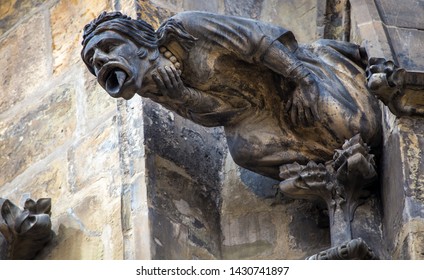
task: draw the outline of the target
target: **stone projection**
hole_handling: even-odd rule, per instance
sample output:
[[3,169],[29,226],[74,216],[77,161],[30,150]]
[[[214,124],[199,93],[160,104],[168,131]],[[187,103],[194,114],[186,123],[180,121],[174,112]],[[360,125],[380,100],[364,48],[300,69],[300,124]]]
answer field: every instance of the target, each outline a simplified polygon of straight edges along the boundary
[[0,208],[1,212],[0,221],[0,260],[6,260],[11,259],[18,260],[30,259],[34,258],[39,251],[52,239],[53,235],[51,228],[50,211],[51,213],[51,200],[45,198],[35,201],[31,199],[26,200],[23,210],[8,200],[0,197]]
[[[376,97],[367,88],[365,70],[368,65],[368,56],[364,48],[352,43],[330,40],[320,40],[308,45],[298,44],[292,32],[280,27],[251,19],[200,12],[182,12],[168,19],[156,30],[143,20],[135,20],[118,12],[104,13],[84,27],[82,58],[89,70],[109,95],[115,98],[131,99],[135,94],[148,98],[198,124],[209,127],[223,126],[231,156],[238,165],[257,173],[281,181],[279,188],[285,194],[292,197],[317,201],[327,207],[330,220],[332,248],[327,252],[320,253],[310,259],[376,259],[372,251],[360,238],[352,239],[350,225],[357,207],[366,197],[377,176],[373,153],[378,155],[382,136],[380,108]],[[376,65],[381,61],[376,61],[375,65],[368,67],[368,80],[373,90],[385,93],[397,87],[396,83],[383,83],[397,76]]]

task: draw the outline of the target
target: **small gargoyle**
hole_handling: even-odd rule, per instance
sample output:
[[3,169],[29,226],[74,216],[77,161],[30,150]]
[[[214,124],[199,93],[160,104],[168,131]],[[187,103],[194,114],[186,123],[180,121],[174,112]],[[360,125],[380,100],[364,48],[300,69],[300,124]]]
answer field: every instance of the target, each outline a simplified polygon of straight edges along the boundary
[[51,228],[50,211],[51,213],[51,199],[47,198],[38,199],[36,203],[33,199],[27,199],[22,210],[7,199],[0,198],[0,260],[16,260],[33,259],[40,250],[52,239],[53,235]]

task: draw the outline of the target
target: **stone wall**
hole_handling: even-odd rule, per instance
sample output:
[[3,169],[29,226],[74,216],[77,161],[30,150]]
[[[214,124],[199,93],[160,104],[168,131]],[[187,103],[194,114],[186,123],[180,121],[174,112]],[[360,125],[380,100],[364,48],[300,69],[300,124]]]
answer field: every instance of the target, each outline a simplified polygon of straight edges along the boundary
[[[109,97],[85,68],[79,56],[82,27],[104,10],[120,10],[134,17],[141,17],[157,28],[162,20],[177,12],[187,10],[201,10],[255,18],[291,29],[302,44],[321,38],[343,38],[350,29],[344,10],[347,1],[295,0],[266,0],[260,1],[246,0],[93,0],[7,0],[0,3],[0,82],[2,95],[0,100],[0,196],[21,204],[27,198],[52,197],[52,219],[55,238],[39,255],[38,259],[300,259],[328,248],[330,240],[327,218],[322,210],[307,202],[277,197],[274,186],[279,183],[236,166],[228,153],[222,129],[200,127],[147,100],[137,97],[129,101],[115,100]],[[377,244],[381,240],[379,200],[374,198],[359,210],[365,218],[353,226],[353,230],[366,224],[370,232],[365,238],[369,244]],[[353,27],[352,37],[358,39],[365,36]]]
[[[423,176],[424,164],[422,157],[424,146],[423,129],[424,125],[422,117],[410,116],[395,117],[386,106],[382,106],[383,112],[383,154],[380,164],[382,219],[383,246],[385,250],[382,255],[390,259],[424,259],[424,198],[423,194],[424,180]],[[424,21],[422,17],[424,10],[424,2],[411,0],[400,2],[391,0],[381,1],[351,0],[352,8],[352,25],[356,27],[352,30],[353,38],[357,43],[361,43],[366,47],[370,57],[382,57],[395,63],[406,70],[409,77],[415,77],[424,71],[424,57],[421,50],[424,42]],[[424,93],[424,81],[412,78],[413,82],[406,80],[404,91],[407,97],[406,104],[412,106],[422,106],[422,97]]]
[[38,257],[44,259],[123,259],[123,242],[121,220],[121,201],[122,183],[120,165],[120,143],[116,110],[116,101],[104,98],[104,93],[87,71],[79,56],[82,26],[103,10],[113,8],[108,0],[88,1],[42,1],[32,0],[18,1],[9,0],[0,2],[0,75],[1,79],[0,116],[0,195],[20,205],[29,197],[33,198],[50,197],[53,205],[52,220],[55,236],[53,242]]

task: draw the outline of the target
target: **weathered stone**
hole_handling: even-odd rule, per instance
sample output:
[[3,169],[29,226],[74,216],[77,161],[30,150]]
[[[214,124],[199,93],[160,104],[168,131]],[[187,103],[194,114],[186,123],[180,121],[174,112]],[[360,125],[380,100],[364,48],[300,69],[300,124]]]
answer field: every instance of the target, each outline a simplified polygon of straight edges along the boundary
[[70,176],[70,186],[71,192],[76,192],[84,189],[87,187],[96,187],[107,188],[111,194],[119,195],[115,193],[120,185],[119,153],[118,142],[118,134],[116,126],[116,119],[114,117],[109,119],[95,129],[90,134],[74,145],[68,153]]
[[56,204],[63,196],[67,196],[67,165],[66,158],[62,158],[60,157],[45,165],[38,164],[34,164],[36,170],[38,165],[41,169],[34,172],[34,171],[21,177],[20,180],[16,181],[9,185],[2,187],[2,191],[6,193],[8,198],[21,204],[28,198],[43,198],[47,197],[52,199],[55,203],[55,208],[54,215],[60,212],[62,207],[67,207],[65,206]]
[[259,18],[261,14],[262,7],[264,0],[235,0],[231,1],[227,0],[224,0],[225,13],[230,15],[246,17],[250,18],[259,19]]
[[[174,162],[178,166],[184,168],[196,181],[207,186],[211,190],[215,190],[219,187],[220,176],[223,160],[223,155],[226,151],[223,132],[221,128],[208,128],[202,127],[180,117],[172,112],[165,110],[159,105],[149,101],[144,108],[145,122],[146,127],[145,132],[146,146],[148,150],[153,152],[157,155]],[[161,139],[159,142],[155,139]]]
[[292,0],[288,1],[282,0],[268,0],[263,2],[263,7],[260,15],[260,19],[283,27],[291,30],[295,35],[298,41],[304,43],[313,41],[318,38],[316,34],[317,22],[317,5],[316,1],[304,0]]
[[208,0],[185,0],[183,3],[183,9],[187,11],[194,10],[206,11],[211,12],[219,12],[220,9],[223,5],[222,0],[212,0],[214,1]]
[[395,0],[375,0],[375,2],[381,15],[381,17],[385,24],[389,26],[396,26],[401,28],[422,29],[424,26],[424,19],[422,16],[424,13],[424,2],[415,0],[405,0],[400,3],[399,1]]
[[[424,31],[416,29],[410,29],[395,27],[387,27],[388,38],[391,44],[394,54],[395,60],[399,66],[408,70],[413,70],[424,71],[424,55],[422,51],[424,47]],[[421,26],[424,27],[424,22]]]
[[[328,248],[330,241],[328,228],[320,228],[317,222],[318,216],[318,210],[315,206],[308,202],[284,199],[282,204],[278,197],[266,199],[253,193],[250,186],[244,185],[237,168],[231,158],[227,158],[225,170],[225,180],[221,192],[221,209],[222,251],[223,259],[301,259],[320,250]],[[268,184],[267,187],[272,189],[272,185]]]
[[408,118],[404,117],[393,122],[387,123],[384,149],[382,163],[382,188],[383,222],[383,231],[389,256],[396,259],[423,258],[419,248],[422,248],[422,241],[415,239],[423,229],[424,214],[422,210],[424,202],[424,195],[422,190],[424,185],[424,163],[421,156],[424,143],[424,125],[422,119],[416,118]]
[[88,72],[84,73],[85,82],[84,86],[85,92],[83,97],[85,100],[86,123],[88,127],[92,127],[96,125],[105,118],[103,116],[107,116],[114,112],[116,112],[117,108],[116,100],[112,98],[108,98],[107,94],[105,93],[103,88],[98,84],[96,79]]
[[39,259],[60,260],[98,260],[103,258],[104,252],[103,244],[100,235],[87,235],[80,227],[77,221],[69,218],[69,214],[65,214],[56,221],[53,221],[53,224],[57,223],[60,225],[55,238],[38,256]]
[[20,19],[24,17],[29,13],[35,8],[39,6],[47,0],[23,0],[19,1],[15,0],[2,0],[0,3],[0,36],[7,31],[17,23]]
[[0,178],[0,186],[10,181],[25,170],[29,166],[40,160],[62,145],[70,139],[76,127],[75,104],[75,90],[71,84],[65,84],[52,89],[39,103],[29,107],[21,116],[7,119],[0,124],[0,160],[0,168],[2,171]]
[[137,0],[136,4],[137,10],[137,17],[144,20],[150,24],[156,29],[159,27],[163,20],[172,15],[174,13],[170,10],[166,9],[154,4],[149,1]]
[[51,10],[51,17],[50,19],[51,25],[53,52],[53,70],[56,75],[80,61],[80,57],[82,36],[81,30],[87,22],[91,20],[102,11],[111,9],[110,2],[106,0],[84,1],[76,1],[60,0]]
[[[53,226],[56,233],[50,245],[45,248],[39,257],[41,259],[122,259],[123,255],[122,233],[120,219],[121,212],[120,211],[120,197],[112,197],[107,188],[91,187],[87,187],[82,194],[69,194],[61,196],[56,202],[59,207],[54,213],[52,220]],[[69,197],[72,197],[72,205],[69,205]]]
[[352,41],[361,44],[365,45],[369,58],[373,57],[384,58],[388,60],[392,60],[392,54],[390,45],[387,39],[386,32],[379,16],[379,13],[374,1],[358,0],[351,0],[351,33]]
[[151,225],[152,240],[150,244],[154,244],[152,252],[152,258],[157,259],[167,259],[220,258],[219,217],[215,202],[204,186],[201,185],[183,169],[174,163],[161,158],[157,156],[151,157],[151,165],[148,166],[150,183],[149,192],[149,197],[151,208],[148,215],[156,222]]
[[51,70],[50,59],[50,48],[48,44],[48,35],[46,27],[47,19],[43,14],[37,14],[29,20],[21,25],[7,37],[3,39],[0,45],[0,63],[3,67],[0,67],[0,87],[2,93],[0,97],[0,114],[12,108],[16,103],[21,101],[26,97],[31,95],[39,85],[43,85],[50,75]]

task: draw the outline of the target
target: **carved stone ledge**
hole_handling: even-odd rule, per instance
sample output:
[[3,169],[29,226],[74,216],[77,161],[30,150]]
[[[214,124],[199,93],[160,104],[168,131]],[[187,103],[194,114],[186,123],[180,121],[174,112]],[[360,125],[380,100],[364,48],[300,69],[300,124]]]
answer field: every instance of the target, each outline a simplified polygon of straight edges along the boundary
[[374,253],[368,246],[361,238],[357,238],[349,241],[339,246],[333,247],[319,253],[306,258],[308,260],[377,260],[378,258]]
[[288,196],[295,198],[322,201],[327,205],[330,222],[331,239],[331,243],[334,248],[344,248],[343,245],[352,241],[351,223],[354,217],[354,214],[358,206],[366,201],[370,194],[369,189],[373,184],[377,177],[373,155],[369,154],[370,148],[364,143],[358,134],[344,144],[340,150],[336,150],[333,160],[326,163],[326,165],[309,162],[307,166],[302,166],[296,163],[295,164],[285,165],[280,168],[280,176],[283,180],[279,185],[281,192]]
[[0,208],[1,212],[0,221],[0,259],[33,259],[40,250],[52,239],[53,235],[51,228],[51,222],[50,218],[51,210],[51,199],[47,198],[38,199],[36,203],[33,199],[27,199],[22,210],[7,199],[0,198]]
[[401,68],[394,64],[394,62],[383,58],[370,58],[366,72],[367,74],[367,86],[371,93],[381,100],[390,110],[395,115],[399,117],[404,116],[424,116],[424,96],[422,93],[424,89],[424,72],[416,71],[411,71]]

